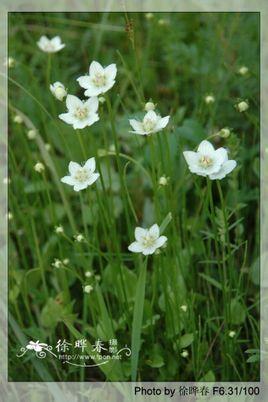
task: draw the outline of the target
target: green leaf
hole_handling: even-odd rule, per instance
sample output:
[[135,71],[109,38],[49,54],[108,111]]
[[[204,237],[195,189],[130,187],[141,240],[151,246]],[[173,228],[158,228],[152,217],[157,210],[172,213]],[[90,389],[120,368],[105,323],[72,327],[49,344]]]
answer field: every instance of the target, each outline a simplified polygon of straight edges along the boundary
[[222,286],[218,281],[211,277],[203,273],[199,273],[199,277],[200,276],[212,285],[216,287],[217,288],[222,291]]
[[171,221],[172,219],[172,215],[170,211],[166,216],[162,222],[160,226],[160,234],[162,234],[165,230],[168,225]]
[[179,345],[181,349],[185,348],[192,344],[193,340],[194,342],[194,337],[193,333],[191,333],[183,335],[180,339],[180,341]]
[[244,321],[246,317],[246,312],[242,304],[236,299],[232,299],[231,301],[230,310],[230,322],[233,324],[242,324]]
[[247,363],[252,363],[259,362],[260,360],[260,355],[258,354],[256,354],[251,356],[247,359]]

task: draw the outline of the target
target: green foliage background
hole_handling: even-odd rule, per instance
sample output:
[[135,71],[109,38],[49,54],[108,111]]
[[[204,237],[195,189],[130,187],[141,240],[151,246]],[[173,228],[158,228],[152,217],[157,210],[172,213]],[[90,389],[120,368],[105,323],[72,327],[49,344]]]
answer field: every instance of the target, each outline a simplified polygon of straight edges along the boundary
[[[40,359],[29,353],[22,358],[16,357],[17,351],[31,339],[55,345],[58,339],[74,340],[84,336],[92,343],[99,338],[105,341],[115,337],[120,345],[131,344],[139,332],[133,323],[133,310],[139,296],[138,278],[143,268],[143,259],[128,252],[127,247],[133,240],[135,227],[161,223],[170,211],[173,218],[164,232],[168,239],[168,248],[148,260],[141,339],[137,378],[146,381],[257,381],[259,377],[259,107],[259,15],[255,13],[191,13],[155,14],[149,19],[142,13],[125,14],[121,13],[11,13],[9,19],[9,55],[16,59],[15,67],[9,70],[9,209],[13,216],[9,225],[9,340],[9,376],[11,381],[130,381],[134,362],[127,358],[106,368],[87,369],[68,366],[52,358]],[[108,93],[112,106],[112,116],[107,111],[107,102],[100,106],[100,121],[80,133],[81,145],[78,134],[56,116],[65,111],[65,105],[53,98],[48,88],[50,83],[61,80],[71,93],[83,98],[83,92],[75,79],[88,71],[91,60],[97,60],[104,65],[116,63],[118,68],[115,86]],[[193,149],[204,139],[218,132],[223,127],[233,128],[229,138],[214,136],[212,141],[216,147],[224,146],[229,149],[231,158],[237,160],[238,166],[221,184],[225,206],[221,203],[217,183],[212,183],[213,204],[209,200],[209,186],[204,178],[190,174],[182,154],[183,150]],[[103,178],[98,184],[78,194],[60,182],[59,178],[65,175],[70,160],[80,162],[94,155]],[[128,118],[142,118],[145,100],[153,99],[162,116],[171,115],[167,129],[153,136],[152,143],[129,133]],[[51,37],[59,34],[67,47],[50,58],[38,49],[36,42],[43,33]],[[247,99],[250,107],[246,113],[239,113],[234,106],[240,99]],[[69,264],[57,270],[52,264],[55,258],[69,258]],[[121,156],[116,155],[111,123],[114,115],[116,136]],[[45,174],[39,174],[32,168],[38,160],[46,165]],[[75,233],[82,233],[89,241],[82,244],[72,241]],[[38,138],[32,141],[27,138],[27,131],[33,127],[38,130]],[[168,186],[160,187],[157,180],[165,174],[169,178]],[[213,93],[216,102],[208,106],[204,101],[204,96]],[[59,236],[53,231],[56,225],[64,226],[65,236]],[[17,113],[24,115],[24,124],[16,124],[13,119]],[[250,69],[244,77],[237,72],[243,64]],[[94,289],[89,295],[82,291],[85,284],[91,284]],[[224,279],[222,255],[226,257],[226,276]],[[216,257],[216,245],[220,248],[221,259]],[[180,355],[186,348],[189,354],[186,359]],[[84,277],[87,270],[93,273],[91,278]],[[229,336],[229,331],[235,331],[234,339]],[[180,306],[188,305],[185,313]],[[50,144],[49,152],[44,144]]]

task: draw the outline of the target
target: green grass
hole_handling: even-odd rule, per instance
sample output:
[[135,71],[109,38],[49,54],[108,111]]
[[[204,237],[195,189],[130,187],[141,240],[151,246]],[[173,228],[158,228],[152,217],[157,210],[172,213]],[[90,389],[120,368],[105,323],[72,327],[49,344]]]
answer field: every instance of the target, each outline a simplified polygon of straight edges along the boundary
[[[9,222],[9,379],[13,381],[185,381],[257,381],[259,377],[259,138],[259,17],[257,13],[206,13],[156,14],[149,20],[145,14],[51,13],[10,13],[9,18],[9,55],[15,59],[15,67],[9,69],[9,209],[13,217]],[[65,103],[57,101],[48,90],[49,83],[60,81],[68,88],[68,93],[84,97],[76,78],[86,73],[93,59],[105,65],[116,63],[118,70],[115,86],[107,92],[106,100],[99,108],[100,121],[78,132],[57,117],[66,110]],[[107,346],[110,339],[117,339],[119,348],[129,345],[133,355],[95,368],[75,367],[52,358],[38,359],[30,351],[21,358],[15,356],[30,340],[39,340],[55,347],[59,338],[74,342],[82,337],[88,340],[88,349],[99,339]],[[231,158],[237,161],[238,167],[222,181],[211,181],[190,173],[182,154],[183,150],[193,150],[207,137],[217,147],[227,147]],[[128,246],[134,239],[135,226],[149,227],[156,222],[168,239],[167,246],[158,254],[146,257],[128,252]],[[92,186],[78,193],[59,181],[66,173],[69,161],[82,162],[95,155],[100,179]],[[142,118],[145,104],[150,99],[157,104],[157,109],[162,116],[171,115],[170,122],[163,131],[146,138],[129,133],[128,118]],[[44,34],[51,36],[60,35],[67,47],[50,57],[38,49],[36,42]],[[233,105],[245,98],[249,103],[249,110],[240,114]],[[232,129],[228,139],[216,135],[224,126]],[[29,140],[26,133],[33,128],[39,131],[35,139]],[[38,160],[46,166],[41,174],[33,169]],[[70,260],[58,268],[53,266],[54,259]],[[207,105],[203,97],[214,94],[215,103]],[[250,70],[243,76],[237,72],[242,65]],[[161,176],[169,178],[166,186],[158,185]],[[89,295],[82,290],[88,283],[94,290]],[[80,232],[86,240],[80,243],[73,238]],[[23,124],[14,123],[17,113],[23,117]],[[54,228],[60,224],[65,234],[56,234]],[[181,355],[186,349],[188,357]]]

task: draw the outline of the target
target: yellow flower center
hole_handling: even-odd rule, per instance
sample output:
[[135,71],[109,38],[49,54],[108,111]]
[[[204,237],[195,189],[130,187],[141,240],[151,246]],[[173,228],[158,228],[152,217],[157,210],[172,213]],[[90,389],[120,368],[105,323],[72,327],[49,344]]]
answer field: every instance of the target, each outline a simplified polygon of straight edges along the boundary
[[155,238],[148,233],[149,234],[144,235],[142,238],[142,245],[146,248],[153,246],[153,245],[155,242]]
[[148,132],[152,131],[155,127],[155,121],[152,120],[148,118],[149,119],[147,119],[143,122],[143,126],[145,131]]
[[75,179],[81,183],[82,183],[88,180],[90,176],[88,170],[82,168],[82,169],[77,170],[74,176]]
[[210,167],[213,163],[213,159],[208,156],[203,155],[199,160],[199,164],[203,167],[206,168]]
[[97,73],[96,73],[93,78],[92,81],[93,82],[95,86],[100,87],[105,86],[106,84],[106,78],[105,74]]
[[74,115],[74,116],[80,120],[82,120],[86,118],[87,118],[89,113],[87,108],[85,107],[77,107],[75,112]]

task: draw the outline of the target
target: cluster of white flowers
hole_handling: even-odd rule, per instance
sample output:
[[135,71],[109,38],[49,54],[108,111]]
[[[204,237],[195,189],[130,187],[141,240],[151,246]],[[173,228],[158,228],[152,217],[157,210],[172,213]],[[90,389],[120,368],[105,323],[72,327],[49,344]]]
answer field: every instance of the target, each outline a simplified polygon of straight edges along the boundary
[[[82,129],[92,125],[99,120],[98,107],[107,99],[103,95],[114,86],[117,73],[117,67],[114,63],[104,67],[95,60],[90,63],[88,74],[78,77],[77,81],[84,90],[84,94],[87,99],[83,100],[74,95],[68,94],[64,85],[58,81],[50,85],[50,92],[61,102],[66,96],[66,104],[67,112],[59,115],[60,119],[66,123],[72,125],[74,129]],[[216,150],[210,142],[203,140],[196,151],[184,151],[183,154],[191,172],[201,176],[206,176],[213,180],[221,180],[236,167],[236,160],[228,160],[228,154],[226,149],[222,147]],[[135,241],[128,246],[129,251],[146,255],[158,253],[160,249],[166,245],[167,237],[161,235],[159,226],[155,224],[147,229],[139,227],[135,228]],[[73,187],[74,191],[81,191],[92,185],[99,177],[99,173],[95,173],[96,167],[95,157],[90,157],[83,165],[73,161],[68,164],[69,175],[62,177],[60,181]],[[145,114],[142,120],[129,119],[133,134],[149,136],[162,130],[169,124],[170,115],[163,117],[155,111],[156,105],[150,100],[144,105]],[[42,52],[55,53],[63,49],[65,45],[59,36],[49,39],[43,35],[37,43]],[[236,106],[241,113],[248,109],[248,101],[240,101]],[[227,127],[220,130],[218,134],[223,138],[229,137],[231,130]],[[214,94],[207,94],[204,98],[205,104],[211,104],[215,102]],[[159,187],[168,185],[169,178],[163,175],[158,180]],[[45,169],[43,163],[39,162],[34,167],[37,172],[41,172]],[[73,237],[78,242],[82,242],[86,239],[82,234],[78,234]],[[244,75],[248,72],[247,67],[243,66],[238,70],[239,74]],[[54,229],[57,234],[65,233],[62,226],[58,226]],[[28,138],[33,139],[37,134],[31,129],[28,133]],[[89,294],[93,289],[91,285],[86,285],[83,290]],[[153,13],[147,13],[145,18],[149,19],[153,18]],[[21,123],[23,118],[16,116],[14,121]],[[187,305],[183,305],[179,308],[186,313]],[[90,277],[92,272],[86,271],[86,277]],[[55,260],[54,265],[59,265],[61,260]],[[166,21],[159,21],[159,25],[164,25]],[[182,356],[186,358],[186,351],[182,351]],[[97,155],[101,155],[101,149]]]

